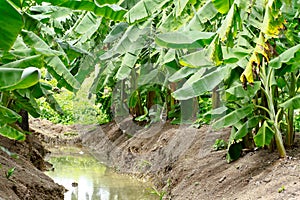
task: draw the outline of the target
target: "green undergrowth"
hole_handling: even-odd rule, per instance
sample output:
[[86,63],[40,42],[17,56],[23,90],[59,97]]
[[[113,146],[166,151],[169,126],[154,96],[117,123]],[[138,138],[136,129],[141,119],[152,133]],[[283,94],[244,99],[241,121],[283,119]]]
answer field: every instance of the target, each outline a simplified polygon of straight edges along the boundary
[[66,88],[59,89],[56,87],[56,83],[53,79],[47,83],[50,83],[54,89],[53,90],[53,95],[63,112],[63,114],[61,114],[52,109],[48,103],[47,103],[45,98],[38,99],[38,103],[40,107],[41,113],[41,118],[46,119],[56,124],[72,125],[73,124],[103,124],[109,122],[110,120],[109,116],[102,110],[100,105],[95,101],[95,97],[90,95],[84,85],[76,94],[65,89]]

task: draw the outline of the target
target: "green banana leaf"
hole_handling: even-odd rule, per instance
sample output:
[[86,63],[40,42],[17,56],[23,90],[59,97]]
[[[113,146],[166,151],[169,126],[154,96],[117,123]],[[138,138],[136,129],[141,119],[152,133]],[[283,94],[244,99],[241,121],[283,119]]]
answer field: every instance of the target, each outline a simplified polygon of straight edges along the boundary
[[239,84],[231,87],[225,91],[227,101],[228,100],[235,100],[243,98],[247,98],[247,100],[249,100],[254,97],[258,90],[259,90],[261,86],[261,82],[259,81],[255,81],[253,85],[254,86],[247,86],[247,90],[246,91],[242,85],[243,84]]
[[277,69],[281,68],[281,67],[283,63],[287,63],[297,55],[295,54],[300,52],[300,44],[297,45],[288,49],[275,58],[270,61],[269,65],[274,68]]
[[250,118],[246,121],[248,122],[243,123],[243,125],[232,135],[231,135],[229,140],[231,141],[234,140],[239,140],[246,136],[249,132],[250,130],[251,132],[252,128],[256,127],[258,123],[259,123],[261,119],[262,121],[262,117],[260,116],[254,116]]
[[211,60],[207,50],[203,49],[204,50],[197,51],[190,54],[186,55],[182,57],[181,57],[179,61],[181,65],[186,66],[192,68],[209,67],[215,66],[214,65],[214,64]]
[[257,134],[253,137],[255,143],[257,147],[263,147],[270,144],[272,139],[274,135],[274,131],[272,129],[265,120],[262,126],[259,130]]
[[178,49],[182,49],[185,48],[190,49],[201,48],[205,46],[206,45],[210,44],[213,39],[213,36],[216,34],[212,32],[189,31],[182,32],[184,31],[180,32],[173,32],[158,34],[156,38],[155,37],[155,42],[159,45],[163,47]]
[[215,7],[211,1],[207,1],[195,15],[190,21],[188,25],[187,26],[187,30],[195,30],[200,31],[204,30],[205,26],[204,24],[208,21],[212,20],[218,13],[218,12]]
[[25,140],[25,134],[7,125],[3,125],[5,126],[0,126],[0,135],[4,136],[11,139],[17,140],[21,140],[21,141]]
[[[181,88],[177,90],[173,93],[174,98],[180,100],[186,100],[191,98],[196,97],[204,93],[205,92],[213,90],[217,85],[223,81],[224,77],[226,77],[229,70],[225,67],[219,67],[213,71],[203,76],[197,77],[197,78],[197,80],[193,80],[190,84],[186,84]],[[194,79],[196,78],[196,77],[190,77]]]
[[1,66],[1,68],[24,68],[22,69],[32,66],[36,66],[37,68],[41,68],[43,65],[43,56],[41,55],[36,55],[28,57],[22,59],[11,62],[8,63]]
[[116,75],[116,78],[119,80],[123,80],[127,78],[130,74],[132,69],[133,69],[136,62],[141,51],[139,50],[135,51],[137,52],[131,53],[129,52],[125,54],[122,60],[121,66],[118,71]]
[[128,27],[128,23],[120,22],[122,23],[118,23],[116,26],[115,25],[112,29],[109,34],[108,34],[103,42],[104,43],[111,43],[113,42],[122,36]]
[[100,16],[116,21],[124,21],[124,16],[126,12],[126,10],[116,4],[108,4],[100,5],[96,3],[89,1],[80,1],[73,0],[69,1],[63,1],[65,2],[59,1],[49,1],[54,5],[70,8],[74,10],[78,10],[89,11],[93,12],[97,15]]
[[133,23],[141,21],[147,19],[147,18],[152,16],[153,14],[161,9],[163,5],[167,3],[170,0],[141,0],[125,14],[125,17],[128,23]]
[[294,97],[289,99],[283,103],[278,106],[281,107],[285,109],[289,108],[294,109],[299,109],[300,107],[300,95],[296,95],[298,96],[294,96]]
[[176,17],[179,17],[186,6],[188,4],[189,0],[179,0],[174,2],[176,13]]
[[33,67],[29,67],[24,69],[8,68],[1,68],[0,66],[0,90],[4,91],[28,88],[38,83],[40,79],[41,75],[40,70],[37,68]]
[[115,82],[115,79],[114,79],[117,72],[120,67],[120,64],[115,62],[116,63],[111,62],[104,66],[101,67],[99,72],[94,80],[94,81],[91,88],[90,89],[91,92],[95,94],[106,86],[111,87],[113,87]]
[[253,113],[252,112],[254,107],[253,105],[250,105],[243,107],[233,111],[234,112],[231,112],[225,116],[221,118],[215,122],[214,121],[213,128],[215,129],[219,129],[224,127],[228,127],[229,126],[234,125],[240,121],[242,119]]
[[21,14],[6,0],[1,0],[0,3],[0,50],[2,50],[6,51],[10,49],[14,43],[21,30],[23,26],[23,19]]
[[227,1],[221,0],[212,0],[213,3],[215,7],[218,11],[219,12],[223,14],[226,14],[229,10],[231,6],[234,1],[235,0],[225,0]]
[[148,26],[151,24],[147,24],[147,27],[142,29],[136,25],[128,27],[122,36],[118,41],[113,47],[113,48],[108,51],[102,55],[100,57],[101,60],[105,60],[110,59],[117,55],[122,55],[128,52],[134,52],[143,49],[146,43],[145,35],[149,33],[149,28]]
[[10,123],[15,123],[13,122],[19,121],[21,120],[21,116],[12,110],[1,105],[0,106],[0,126]]
[[177,71],[170,77],[169,78],[168,80],[171,82],[177,82],[187,77],[188,76],[193,74],[199,70],[197,69],[186,67],[182,67],[181,69]]

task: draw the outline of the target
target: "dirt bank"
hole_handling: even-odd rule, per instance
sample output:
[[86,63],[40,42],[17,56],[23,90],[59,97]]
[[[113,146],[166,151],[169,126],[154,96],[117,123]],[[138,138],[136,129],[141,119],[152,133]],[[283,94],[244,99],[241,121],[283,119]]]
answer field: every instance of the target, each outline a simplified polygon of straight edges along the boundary
[[[40,170],[44,170],[49,166],[44,162],[43,158],[47,152],[39,142],[35,138],[31,136],[27,136],[26,141],[22,142],[16,142],[0,136],[0,146],[5,148],[14,153],[18,154],[18,158],[14,158],[9,155],[3,151],[0,150],[0,200],[51,200],[55,199],[56,200],[63,199],[64,188],[54,183],[52,179],[51,179]],[[11,176],[8,179],[6,175],[11,168],[15,168]]]
[[[87,127],[79,126],[72,126],[73,132],[79,133],[74,140],[89,148],[94,156],[99,160],[113,167],[122,173],[129,173],[141,178],[146,178],[151,180],[155,185],[157,190],[164,199],[181,200],[239,199],[243,200],[252,199],[299,199],[300,195],[300,143],[298,139],[294,150],[288,150],[288,159],[279,159],[277,153],[271,153],[267,150],[261,150],[249,152],[237,161],[227,165],[225,158],[226,151],[212,151],[212,146],[216,138],[221,138],[226,139],[229,135],[229,130],[225,130],[218,132],[213,131],[209,126],[205,126],[199,129],[192,128],[187,126],[175,126],[168,123],[153,125],[146,129],[133,123],[130,119],[126,119],[100,126],[91,126]],[[60,135],[52,136],[41,136],[46,142],[52,137],[53,142],[57,138],[64,143],[68,140],[62,130]],[[50,129],[51,125],[46,123],[42,127],[40,121],[39,127]]]

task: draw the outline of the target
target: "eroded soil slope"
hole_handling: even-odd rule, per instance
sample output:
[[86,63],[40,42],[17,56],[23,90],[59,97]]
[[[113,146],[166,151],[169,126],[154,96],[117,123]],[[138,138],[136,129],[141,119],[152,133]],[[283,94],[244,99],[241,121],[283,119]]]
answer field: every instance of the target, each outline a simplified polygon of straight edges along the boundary
[[[0,146],[4,147],[10,151],[18,154],[18,158],[13,158],[3,151],[0,150],[0,161],[1,165],[0,170],[0,200],[5,200],[59,200],[64,198],[64,188],[54,183],[52,179],[45,175],[41,170],[45,170],[48,166],[44,161],[43,158],[47,152],[39,142],[31,136],[27,136],[27,140],[23,142],[16,142],[0,136]],[[11,177],[7,178],[6,175],[8,171],[13,168],[15,169]]]
[[120,123],[111,123],[97,128],[82,135],[83,144],[89,147],[98,159],[113,166],[118,170],[124,173],[133,173],[140,177],[150,177],[160,192],[166,192],[165,199],[179,200],[218,199],[240,199],[244,200],[249,199],[300,199],[300,148],[296,148],[300,141],[297,141],[295,149],[287,151],[289,156],[286,160],[279,159],[277,153],[271,153],[267,150],[261,150],[249,152],[237,161],[229,164],[225,160],[226,151],[212,151],[212,146],[216,138],[221,138],[226,139],[229,135],[229,130],[224,130],[221,132],[212,131],[209,126],[205,126],[199,129],[192,128],[187,126],[175,126],[167,124],[155,124],[148,129],[144,129],[135,125],[129,120],[125,120]]
[[[119,172],[132,174],[139,178],[150,179],[161,194],[165,193],[164,199],[183,200],[239,199],[243,200],[252,199],[300,199],[300,143],[298,138],[294,149],[288,151],[288,159],[279,159],[276,152],[272,153],[267,150],[259,150],[245,153],[238,161],[228,164],[225,159],[226,151],[212,151],[212,145],[217,138],[227,139],[229,135],[229,129],[217,132],[212,130],[208,125],[198,129],[187,126],[175,126],[168,123],[160,124],[154,124],[147,128],[134,124],[130,118],[100,126],[72,126],[72,132],[79,134],[73,134],[75,139],[67,139],[63,130],[58,135],[48,134],[39,134],[39,137],[45,141],[52,140],[55,144],[55,138],[62,143],[73,141],[88,147],[97,159],[113,167]],[[38,121],[38,129],[54,129],[52,125],[45,121]]]

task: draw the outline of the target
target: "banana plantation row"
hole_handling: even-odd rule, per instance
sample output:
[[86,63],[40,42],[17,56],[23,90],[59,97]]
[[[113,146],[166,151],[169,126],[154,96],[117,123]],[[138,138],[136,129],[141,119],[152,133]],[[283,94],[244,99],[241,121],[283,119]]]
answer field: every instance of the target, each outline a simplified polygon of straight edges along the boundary
[[133,116],[135,121],[154,122],[163,118],[173,120],[177,123],[185,123],[202,113],[203,98],[211,98],[213,108],[204,116],[209,116],[214,128],[232,127],[231,135],[228,144],[227,160],[231,161],[239,158],[242,148],[267,147],[272,148],[276,146],[281,158],[286,156],[285,147],[292,147],[295,138],[294,119],[294,111],[300,108],[299,84],[300,38],[299,32],[300,14],[300,2],[296,0],[231,0],[227,1],[217,0],[135,0],[75,1],[57,0],[53,1],[27,0],[5,0],[0,3],[0,134],[13,139],[23,140],[28,130],[28,113],[34,117],[40,117],[40,110],[36,100],[44,97],[51,107],[59,113],[64,113],[53,96],[53,87],[46,80],[56,79],[58,89],[63,87],[75,93],[87,77],[96,73],[90,92],[96,94],[102,110],[109,115],[112,109],[117,110],[116,116],[129,112]]

